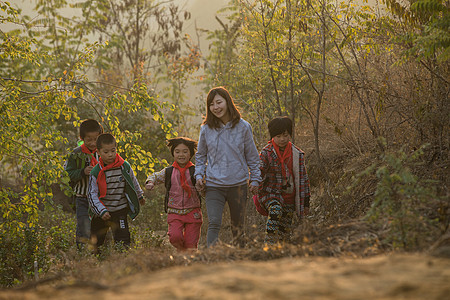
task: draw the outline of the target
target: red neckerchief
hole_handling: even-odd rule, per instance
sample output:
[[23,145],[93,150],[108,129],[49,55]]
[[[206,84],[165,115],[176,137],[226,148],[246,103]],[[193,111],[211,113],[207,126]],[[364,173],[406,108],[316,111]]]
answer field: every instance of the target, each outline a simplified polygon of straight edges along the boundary
[[289,159],[291,159],[292,155],[292,144],[290,141],[286,146],[284,151],[282,155],[280,152],[279,146],[273,140],[269,141],[273,146],[276,152],[278,159],[281,164],[282,168],[282,174],[283,178],[287,178],[285,170],[285,164],[287,164],[289,169],[290,173],[292,173],[292,170],[290,168]]
[[177,162],[175,161],[172,166],[180,171],[180,179],[182,188],[187,192],[189,197],[191,196],[191,189],[187,183],[186,174],[186,170],[191,166],[193,166],[193,163],[190,161],[186,164],[184,168],[181,168]]
[[83,145],[82,143],[81,148],[82,152],[87,154],[91,156],[90,164],[91,166],[95,166],[98,162],[94,155],[97,151],[97,149],[96,149],[91,152],[84,143]]
[[101,157],[100,156],[99,162],[101,169],[97,177],[97,181],[99,193],[100,194],[99,198],[102,198],[106,196],[107,188],[105,171],[114,168],[122,166],[124,162],[124,159],[118,154],[116,154],[116,157],[114,162],[104,167],[104,163]]

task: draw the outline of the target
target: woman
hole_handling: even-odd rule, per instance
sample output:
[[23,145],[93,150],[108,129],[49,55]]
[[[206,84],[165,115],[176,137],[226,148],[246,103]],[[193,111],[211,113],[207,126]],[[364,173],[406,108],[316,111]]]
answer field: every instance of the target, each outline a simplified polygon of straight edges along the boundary
[[201,127],[197,153],[195,157],[196,161],[195,177],[196,181],[196,187],[198,191],[205,191],[205,200],[209,223],[207,233],[207,247],[213,246],[217,241],[222,221],[223,210],[226,201],[230,209],[233,239],[242,247],[243,243],[242,239],[247,195],[247,186],[250,172],[250,190],[252,194],[257,194],[260,180],[259,155],[254,142],[250,124],[242,118],[229,93],[224,87],[217,87],[210,90],[207,97],[207,105],[206,118]]

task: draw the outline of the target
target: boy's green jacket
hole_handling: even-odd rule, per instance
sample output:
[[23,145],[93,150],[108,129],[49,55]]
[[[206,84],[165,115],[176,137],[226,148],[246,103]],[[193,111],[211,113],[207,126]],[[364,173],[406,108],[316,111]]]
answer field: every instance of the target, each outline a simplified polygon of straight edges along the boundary
[[[140,205],[138,195],[135,189],[130,173],[131,167],[129,163],[126,160],[121,167],[122,173],[126,182],[125,187],[125,194],[128,201],[129,207],[129,211],[128,213],[131,219],[135,219],[138,214],[139,214],[140,210]],[[101,169],[98,163],[91,171],[90,175],[95,177],[95,181]],[[91,206],[95,205],[92,200],[92,195],[89,193],[88,197],[89,201],[89,214],[92,219],[94,213]]]
[[82,147],[78,146],[68,155],[64,168],[68,174],[70,178],[70,179],[73,184],[79,181],[85,176],[83,171],[86,166],[86,161],[90,162],[90,158],[88,154],[82,152],[81,148]]

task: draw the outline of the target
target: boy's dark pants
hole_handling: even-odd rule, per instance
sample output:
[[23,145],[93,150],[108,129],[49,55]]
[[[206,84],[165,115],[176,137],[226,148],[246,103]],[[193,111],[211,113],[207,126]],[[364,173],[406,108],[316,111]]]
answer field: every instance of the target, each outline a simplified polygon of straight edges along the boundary
[[83,247],[83,245],[89,243],[91,222],[88,213],[88,201],[87,197],[75,197],[77,226],[76,224],[76,241],[77,247],[80,251]]
[[108,229],[111,228],[113,235],[114,240],[116,244],[121,242],[127,249],[129,246],[131,241],[130,237],[130,233],[127,219],[127,215],[128,209],[124,209],[119,211],[110,213],[111,217],[110,219],[105,221],[100,217],[96,216],[92,218],[91,225],[91,240],[95,248],[95,251],[97,251],[98,247],[104,244],[104,243]]

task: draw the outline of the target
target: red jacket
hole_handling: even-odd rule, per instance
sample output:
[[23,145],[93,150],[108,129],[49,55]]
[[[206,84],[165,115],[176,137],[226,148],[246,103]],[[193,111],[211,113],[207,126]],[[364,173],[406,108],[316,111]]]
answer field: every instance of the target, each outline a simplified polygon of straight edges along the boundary
[[[282,168],[273,145],[269,143],[261,150],[260,157],[261,162],[260,166],[261,172],[262,182],[259,188],[259,200],[262,206],[265,207],[265,203],[270,199],[276,199],[283,203],[284,203],[282,196]],[[292,154],[294,158],[290,161],[295,165],[292,166],[294,178],[295,189],[294,190],[296,194],[295,201],[296,211],[299,216],[303,215],[304,207],[309,207],[310,190],[309,181],[304,161],[304,152],[293,144]],[[297,157],[296,161],[293,160]]]

